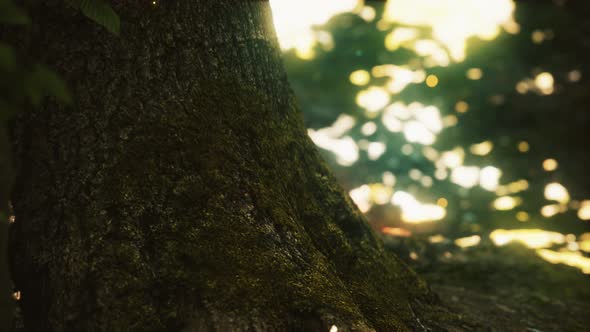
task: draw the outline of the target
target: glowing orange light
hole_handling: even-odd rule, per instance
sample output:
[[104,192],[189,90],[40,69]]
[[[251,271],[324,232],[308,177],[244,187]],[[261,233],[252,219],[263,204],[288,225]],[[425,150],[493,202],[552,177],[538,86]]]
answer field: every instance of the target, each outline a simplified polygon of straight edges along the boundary
[[409,237],[413,234],[408,230],[403,228],[389,227],[384,227],[381,229],[382,233],[389,235],[401,237]]

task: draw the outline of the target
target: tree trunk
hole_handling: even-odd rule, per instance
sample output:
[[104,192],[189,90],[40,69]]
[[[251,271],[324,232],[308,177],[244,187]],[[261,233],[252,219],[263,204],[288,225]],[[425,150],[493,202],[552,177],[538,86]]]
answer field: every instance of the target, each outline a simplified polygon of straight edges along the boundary
[[13,202],[16,218],[11,231],[11,261],[15,282],[22,295],[20,302],[27,331],[328,331],[333,324],[340,330],[414,331],[443,325],[441,318],[453,317],[440,308],[425,283],[400,261],[386,253],[357,210],[336,183],[307,136],[281,62],[268,2],[222,1],[112,1],[122,20],[122,37],[113,36],[58,0],[34,1],[29,10],[35,24],[27,51],[58,71],[69,84],[75,97],[75,106],[65,107],[48,100],[43,108],[22,115],[15,131],[16,182]]

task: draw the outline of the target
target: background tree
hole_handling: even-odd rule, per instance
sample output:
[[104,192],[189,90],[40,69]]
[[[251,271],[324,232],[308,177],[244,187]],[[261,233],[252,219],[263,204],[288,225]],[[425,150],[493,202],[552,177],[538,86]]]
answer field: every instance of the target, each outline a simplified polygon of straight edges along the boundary
[[386,253],[318,156],[305,131],[281,63],[267,2],[189,1],[115,3],[113,8],[122,18],[120,39],[81,17],[74,8],[64,7],[60,0],[30,3],[28,9],[34,23],[26,43],[19,43],[23,52],[56,69],[71,87],[74,103],[68,107],[46,99],[42,107],[20,115],[15,127],[16,182],[13,199],[16,220],[12,229],[12,268],[27,331],[176,330],[319,330],[335,325],[341,330],[414,330],[427,327],[442,328],[456,319],[442,309],[424,282],[396,258]]
[[[70,98],[63,82],[48,68],[33,61],[33,59],[18,57],[14,46],[2,39],[0,43],[0,104],[0,330],[7,330],[11,324],[14,309],[13,286],[10,280],[7,258],[7,245],[9,224],[14,218],[10,207],[9,200],[13,179],[13,164],[9,136],[9,125],[17,112],[34,105],[38,105],[44,95],[51,95],[64,102],[68,102]],[[7,37],[16,34],[24,27],[28,27],[30,19],[25,12],[10,0],[1,0],[0,5],[0,37]]]

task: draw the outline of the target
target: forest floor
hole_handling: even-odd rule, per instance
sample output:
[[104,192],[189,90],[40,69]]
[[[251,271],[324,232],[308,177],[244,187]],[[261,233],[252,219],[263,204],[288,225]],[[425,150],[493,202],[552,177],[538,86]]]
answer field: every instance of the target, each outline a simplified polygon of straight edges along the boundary
[[511,331],[538,332],[549,332],[590,331],[590,275],[583,274],[580,270],[560,264],[555,265],[545,261],[536,255],[535,251],[516,244],[499,247],[489,244],[464,249],[452,246],[438,246],[413,240],[403,244],[404,249],[400,251],[401,245],[387,245],[399,255],[406,258],[407,262],[422,276],[426,279],[445,305],[455,312],[460,312],[469,321],[474,322],[472,331],[507,332]]

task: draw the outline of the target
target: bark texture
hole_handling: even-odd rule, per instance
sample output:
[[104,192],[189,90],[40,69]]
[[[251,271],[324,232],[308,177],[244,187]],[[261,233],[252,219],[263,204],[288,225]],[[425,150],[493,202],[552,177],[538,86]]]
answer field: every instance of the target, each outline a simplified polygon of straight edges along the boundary
[[13,202],[16,218],[11,233],[11,261],[27,331],[327,331],[334,324],[342,331],[402,331],[441,327],[454,318],[443,311],[425,283],[396,258],[386,253],[355,207],[343,193],[308,139],[281,63],[268,3],[260,1],[157,1],[112,1],[122,20],[121,38],[115,37],[56,0],[38,1],[29,9],[35,23],[28,51],[63,75],[76,98],[74,107],[64,107],[50,101],[41,109],[23,114],[15,131],[17,171]]

